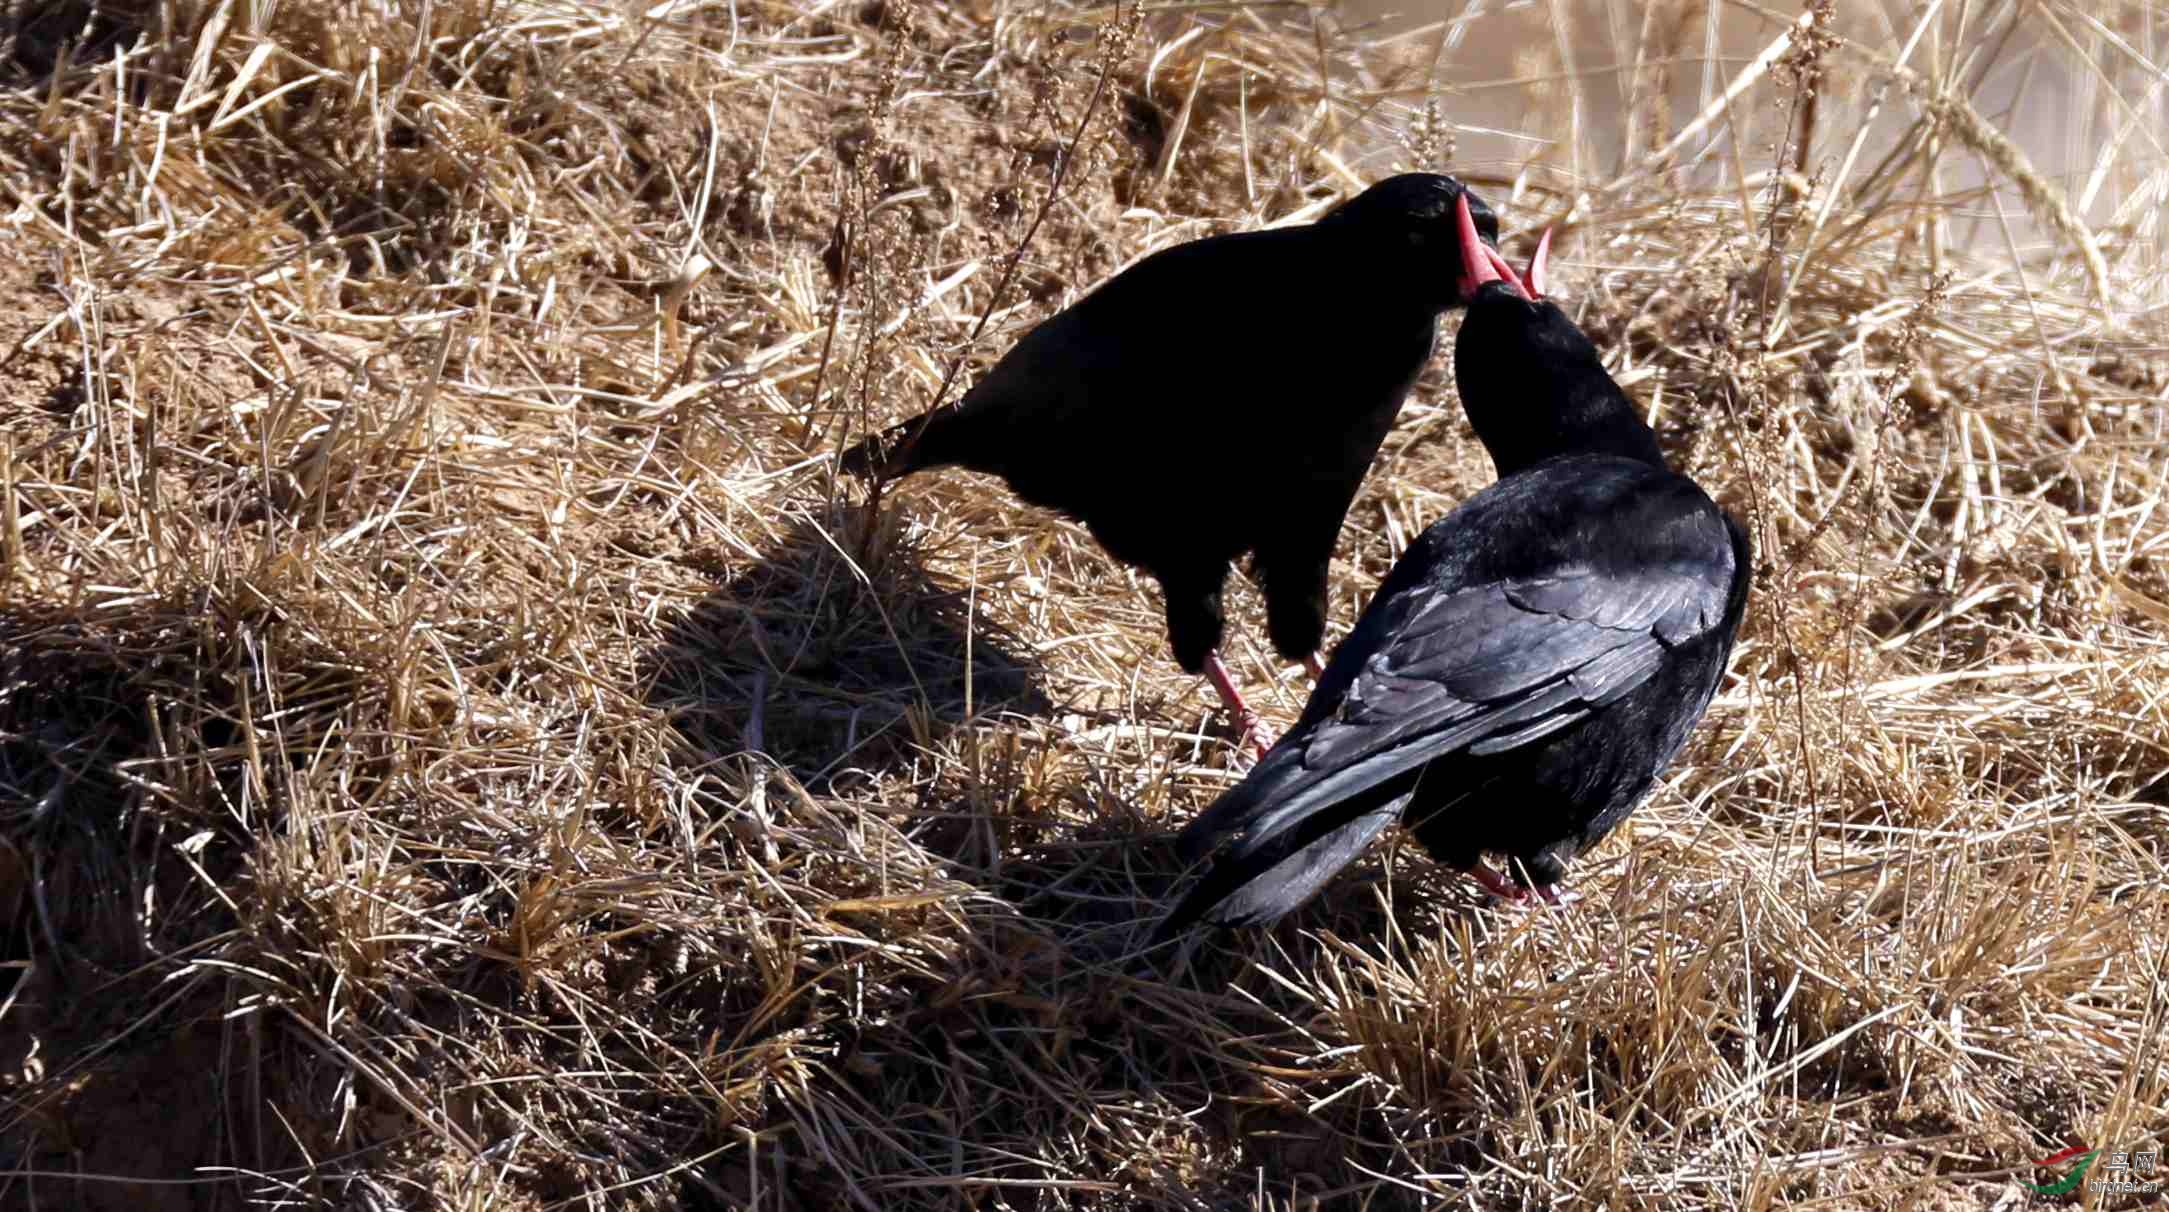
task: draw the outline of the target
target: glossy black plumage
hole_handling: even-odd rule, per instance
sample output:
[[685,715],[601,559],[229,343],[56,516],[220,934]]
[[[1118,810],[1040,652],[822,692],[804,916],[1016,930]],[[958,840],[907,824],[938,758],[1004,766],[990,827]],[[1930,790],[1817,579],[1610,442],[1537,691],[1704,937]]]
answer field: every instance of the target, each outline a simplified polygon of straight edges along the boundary
[[[1205,670],[1223,636],[1222,584],[1233,561],[1254,552],[1274,648],[1289,659],[1309,658],[1322,641],[1327,567],[1344,516],[1404,397],[1433,350],[1437,317],[1458,304],[1461,257],[1454,205],[1466,190],[1451,177],[1411,173],[1382,181],[1313,224],[1207,238],[1152,254],[1027,334],[952,408],[902,423],[844,453],[841,465],[854,474],[887,478],[951,464],[1000,475],[1025,499],[1081,520],[1110,554],[1155,576],[1164,590],[1170,639],[1178,665],[1192,674]],[[1481,235],[1496,241],[1496,222],[1479,199],[1474,204]]]
[[1478,287],[1456,342],[1456,371],[1464,406],[1502,478],[1425,531],[1402,557],[1328,667],[1299,721],[1250,774],[1185,828],[1179,844],[1195,859],[1226,834],[1238,833],[1161,927],[1169,933],[1201,918],[1223,925],[1269,923],[1303,903],[1390,824],[1404,823],[1435,858],[1502,887],[1480,856],[1505,854],[1538,890],[1557,882],[1566,863],[1624,819],[1682,745],[1717,689],[1744,608],[1751,567],[1746,533],[1690,480],[1667,469],[1653,436],[1602,367],[1594,346],[1555,304],[1527,299],[1507,282]]

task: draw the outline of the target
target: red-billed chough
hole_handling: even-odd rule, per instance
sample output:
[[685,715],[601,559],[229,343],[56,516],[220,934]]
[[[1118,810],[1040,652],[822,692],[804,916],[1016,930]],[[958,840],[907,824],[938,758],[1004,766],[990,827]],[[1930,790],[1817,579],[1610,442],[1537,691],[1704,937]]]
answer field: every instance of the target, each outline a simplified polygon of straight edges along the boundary
[[1510,857],[1522,880],[1550,899],[1567,863],[1623,820],[1686,740],[1720,682],[1744,608],[1751,571],[1746,532],[1690,479],[1668,470],[1653,434],[1603,368],[1594,345],[1555,304],[1542,300],[1543,251],[1524,282],[1479,249],[1467,258],[1463,288],[1471,299],[1456,342],[1455,367],[1462,403],[1500,478],[1426,530],[1398,562],[1324,673],[1298,722],[1252,771],[1183,830],[1178,844],[1193,859],[1237,833],[1161,926],[1165,936],[1201,918],[1220,925],[1268,924],[1302,904],[1391,823],[1408,827],[1432,855],[1512,900],[1528,895],[1482,862],[1484,852]]
[[[1220,661],[1223,583],[1232,562],[1252,552],[1267,607],[1269,636],[1278,654],[1319,670],[1328,566],[1342,520],[1400,405],[1433,350],[1438,315],[1458,304],[1463,232],[1495,244],[1498,226],[1488,207],[1451,176],[1418,173],[1387,178],[1308,225],[1203,238],[1150,255],[1025,335],[956,405],[891,427],[841,455],[846,472],[885,479],[952,464],[1002,476],[1021,498],[1080,519],[1109,553],[1160,581],[1175,660],[1187,673],[1206,673],[1246,736],[1256,738],[1256,721]],[[1456,223],[1456,203],[1469,199],[1473,222]]]

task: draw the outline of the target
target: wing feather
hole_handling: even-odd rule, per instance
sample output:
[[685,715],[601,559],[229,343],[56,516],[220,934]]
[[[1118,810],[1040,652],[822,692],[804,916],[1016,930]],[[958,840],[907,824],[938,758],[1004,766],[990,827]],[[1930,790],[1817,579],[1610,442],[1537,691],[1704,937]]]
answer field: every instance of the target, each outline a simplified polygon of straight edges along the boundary
[[[1493,754],[1520,748],[1570,728],[1647,682],[1663,668],[1667,651],[1719,627],[1738,573],[1725,517],[1707,503],[1664,519],[1623,557],[1576,558],[1475,584],[1455,553],[1514,524],[1491,509],[1526,508],[1533,491],[1486,504],[1482,495],[1427,532],[1403,558],[1331,663],[1302,719],[1246,778],[1191,822],[1177,842],[1191,859],[1213,850],[1225,835],[1239,834],[1185,899],[1174,920],[1269,921],[1301,903],[1384,827],[1380,813],[1399,814],[1415,771],[1450,753]],[[1627,492],[1672,490],[1621,474]]]
[[1427,599],[1402,608],[1403,628],[1380,628],[1385,640],[1363,660],[1336,709],[1316,715],[1286,737],[1249,776],[1193,821],[1182,836],[1186,853],[1199,854],[1226,832],[1245,830],[1237,858],[1259,853],[1280,833],[1322,808],[1456,751],[1485,754],[1513,749],[1569,727],[1641,685],[1660,668],[1666,649],[1696,634],[1706,596],[1724,592],[1704,579],[1657,572],[1633,579],[1576,568],[1545,580],[1444,593],[1418,585],[1406,595]]

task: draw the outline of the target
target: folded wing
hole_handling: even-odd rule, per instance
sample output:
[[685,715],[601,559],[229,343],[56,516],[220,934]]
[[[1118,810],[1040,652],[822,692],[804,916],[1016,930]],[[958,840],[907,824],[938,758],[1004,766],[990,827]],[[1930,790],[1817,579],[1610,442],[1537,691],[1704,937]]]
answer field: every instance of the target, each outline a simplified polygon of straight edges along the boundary
[[1733,572],[1730,548],[1720,537],[1708,556],[1614,571],[1576,563],[1528,578],[1452,589],[1417,582],[1377,602],[1333,664],[1353,663],[1345,690],[1331,710],[1313,711],[1246,778],[1187,826],[1177,844],[1195,859],[1227,833],[1242,833],[1185,898],[1164,928],[1173,930],[1205,914],[1229,924],[1271,920],[1300,903],[1398,816],[1420,767],[1452,752],[1487,754],[1515,748],[1574,725],[1649,680],[1669,650],[1719,626]]

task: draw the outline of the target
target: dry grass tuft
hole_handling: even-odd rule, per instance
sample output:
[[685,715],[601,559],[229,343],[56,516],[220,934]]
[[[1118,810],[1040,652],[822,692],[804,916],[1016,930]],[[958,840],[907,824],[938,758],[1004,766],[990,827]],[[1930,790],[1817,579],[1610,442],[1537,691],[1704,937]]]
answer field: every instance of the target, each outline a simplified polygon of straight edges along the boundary
[[[1318,8],[861,5],[178,1],[9,6],[0,20],[0,960],[0,1207],[1416,1207],[2017,1207],[2055,1149],[2158,1147],[2164,1131],[2169,719],[2163,118],[2169,23],[2143,4],[1522,6],[1408,30]],[[1394,166],[1445,161],[1501,207],[1516,247],[1556,220],[1566,292],[1682,465],[1752,522],[1763,566],[1732,681],[1662,792],[1582,869],[1579,913],[1498,913],[1423,864],[1383,851],[1280,930],[1141,956],[1149,915],[1180,874],[1166,837],[1234,776],[1210,695],[1175,674],[1150,594],[1069,527],[963,474],[912,480],[870,510],[829,459],[849,436],[951,397],[1020,331],[1147,251],[1214,231],[1306,218]],[[1407,539],[1489,478],[1436,359],[1352,512],[1332,604],[1344,628]],[[1308,686],[1270,660],[1246,599],[1232,656],[1270,715],[1292,716]]]

